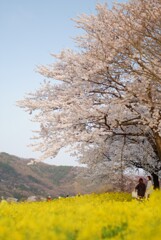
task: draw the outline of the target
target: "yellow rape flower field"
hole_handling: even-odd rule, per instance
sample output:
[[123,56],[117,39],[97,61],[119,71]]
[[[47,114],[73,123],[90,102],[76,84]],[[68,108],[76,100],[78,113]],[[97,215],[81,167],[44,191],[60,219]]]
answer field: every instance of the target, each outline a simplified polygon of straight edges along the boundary
[[68,240],[91,240],[107,239],[124,240],[145,240],[161,240],[161,191],[157,191],[152,194],[150,200],[138,201],[131,198],[130,194],[124,193],[116,193],[94,194],[65,198],[57,199],[50,202],[39,202],[29,203],[25,202],[21,203],[15,203],[9,204],[5,202],[0,202],[0,240],[45,240],[49,239]]

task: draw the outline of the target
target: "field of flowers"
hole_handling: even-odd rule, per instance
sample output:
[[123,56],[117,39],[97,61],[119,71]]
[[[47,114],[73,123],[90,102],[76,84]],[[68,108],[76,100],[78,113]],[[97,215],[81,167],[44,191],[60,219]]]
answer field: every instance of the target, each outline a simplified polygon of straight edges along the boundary
[[136,200],[132,200],[130,195],[125,193],[117,193],[95,194],[73,197],[57,199],[50,202],[18,203],[14,203],[10,204],[5,202],[0,203],[0,240],[45,240],[49,239],[68,240],[75,240],[73,239],[84,240],[114,239],[121,240],[145,240],[161,240],[161,191],[155,192],[151,196],[150,200],[141,202]]

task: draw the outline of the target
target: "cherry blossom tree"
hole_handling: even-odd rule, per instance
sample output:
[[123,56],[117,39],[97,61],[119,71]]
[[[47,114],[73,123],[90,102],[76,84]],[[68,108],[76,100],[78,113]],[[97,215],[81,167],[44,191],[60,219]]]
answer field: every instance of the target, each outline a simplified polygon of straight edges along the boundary
[[[75,39],[78,47],[78,51],[64,50],[59,55],[53,55],[57,60],[57,62],[48,66],[39,66],[38,71],[45,77],[59,81],[58,85],[50,82],[44,82],[36,92],[28,94],[24,100],[19,101],[18,105],[30,113],[35,113],[33,120],[40,124],[40,129],[34,137],[36,144],[34,144],[34,150],[43,152],[42,159],[49,157],[54,157],[62,147],[71,145],[71,151],[76,150],[77,154],[80,158],[80,161],[89,165],[97,160],[96,150],[102,154],[107,155],[111,139],[115,137],[116,151],[116,155],[112,157],[113,170],[118,164],[118,155],[122,152],[122,159],[127,159],[126,161],[122,160],[122,169],[130,164],[137,167],[141,167],[157,177],[160,170],[161,154],[161,65],[161,4],[160,0],[134,0],[124,4],[115,4],[112,9],[108,9],[106,5],[96,5],[97,14],[88,16],[84,14],[75,19],[76,26],[84,30],[84,34]],[[142,145],[149,146],[150,151],[147,158],[145,156],[147,151],[143,151]],[[104,161],[99,155],[99,161]],[[135,142],[131,148],[131,141]],[[142,154],[139,158],[137,154]],[[92,155],[93,159],[89,156]]]

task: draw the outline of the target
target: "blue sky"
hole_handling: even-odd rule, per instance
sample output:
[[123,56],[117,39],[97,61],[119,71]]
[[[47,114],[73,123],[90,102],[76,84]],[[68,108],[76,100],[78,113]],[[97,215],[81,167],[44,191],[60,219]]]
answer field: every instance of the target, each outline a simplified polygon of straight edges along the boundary
[[[72,37],[79,35],[79,30],[73,25],[75,25],[71,18],[74,18],[82,13],[91,14],[95,13],[95,6],[98,2],[101,3],[107,2],[110,7],[113,1],[109,0],[57,0],[0,0],[0,78],[0,108],[1,112],[0,117],[0,152],[4,152],[26,158],[35,158],[39,156],[39,154],[33,152],[31,148],[27,147],[31,142],[32,132],[36,127],[29,119],[30,116],[21,109],[16,106],[16,101],[22,99],[26,93],[33,91],[38,88],[40,84],[43,80],[42,76],[35,72],[36,66],[42,64],[46,65],[52,63],[53,59],[50,54],[59,52],[65,48],[74,48],[74,44]],[[51,163],[58,165],[76,165],[75,159],[62,151]],[[120,0],[119,2],[125,2],[124,0]]]

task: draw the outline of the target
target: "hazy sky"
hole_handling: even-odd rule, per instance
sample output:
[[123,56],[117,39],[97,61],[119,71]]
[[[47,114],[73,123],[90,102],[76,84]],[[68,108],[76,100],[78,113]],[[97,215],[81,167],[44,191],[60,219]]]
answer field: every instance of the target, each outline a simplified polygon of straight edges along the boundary
[[[79,35],[79,30],[75,28],[74,23],[71,19],[83,13],[91,14],[95,13],[95,6],[97,2],[102,3],[107,2],[110,7],[113,1],[111,0],[54,0],[0,0],[0,85],[0,152],[4,152],[26,158],[36,158],[39,154],[33,152],[31,148],[27,147],[30,143],[30,139],[35,126],[29,119],[29,115],[16,106],[16,101],[22,99],[26,93],[33,91],[38,88],[40,84],[43,80],[42,76],[35,72],[36,66],[42,64],[46,65],[52,63],[53,59],[50,54],[59,52],[65,48],[74,48],[74,44],[72,37]],[[52,163],[58,165],[76,165],[75,159],[62,151],[56,158],[52,160]],[[125,2],[125,0],[121,0],[118,2]]]

